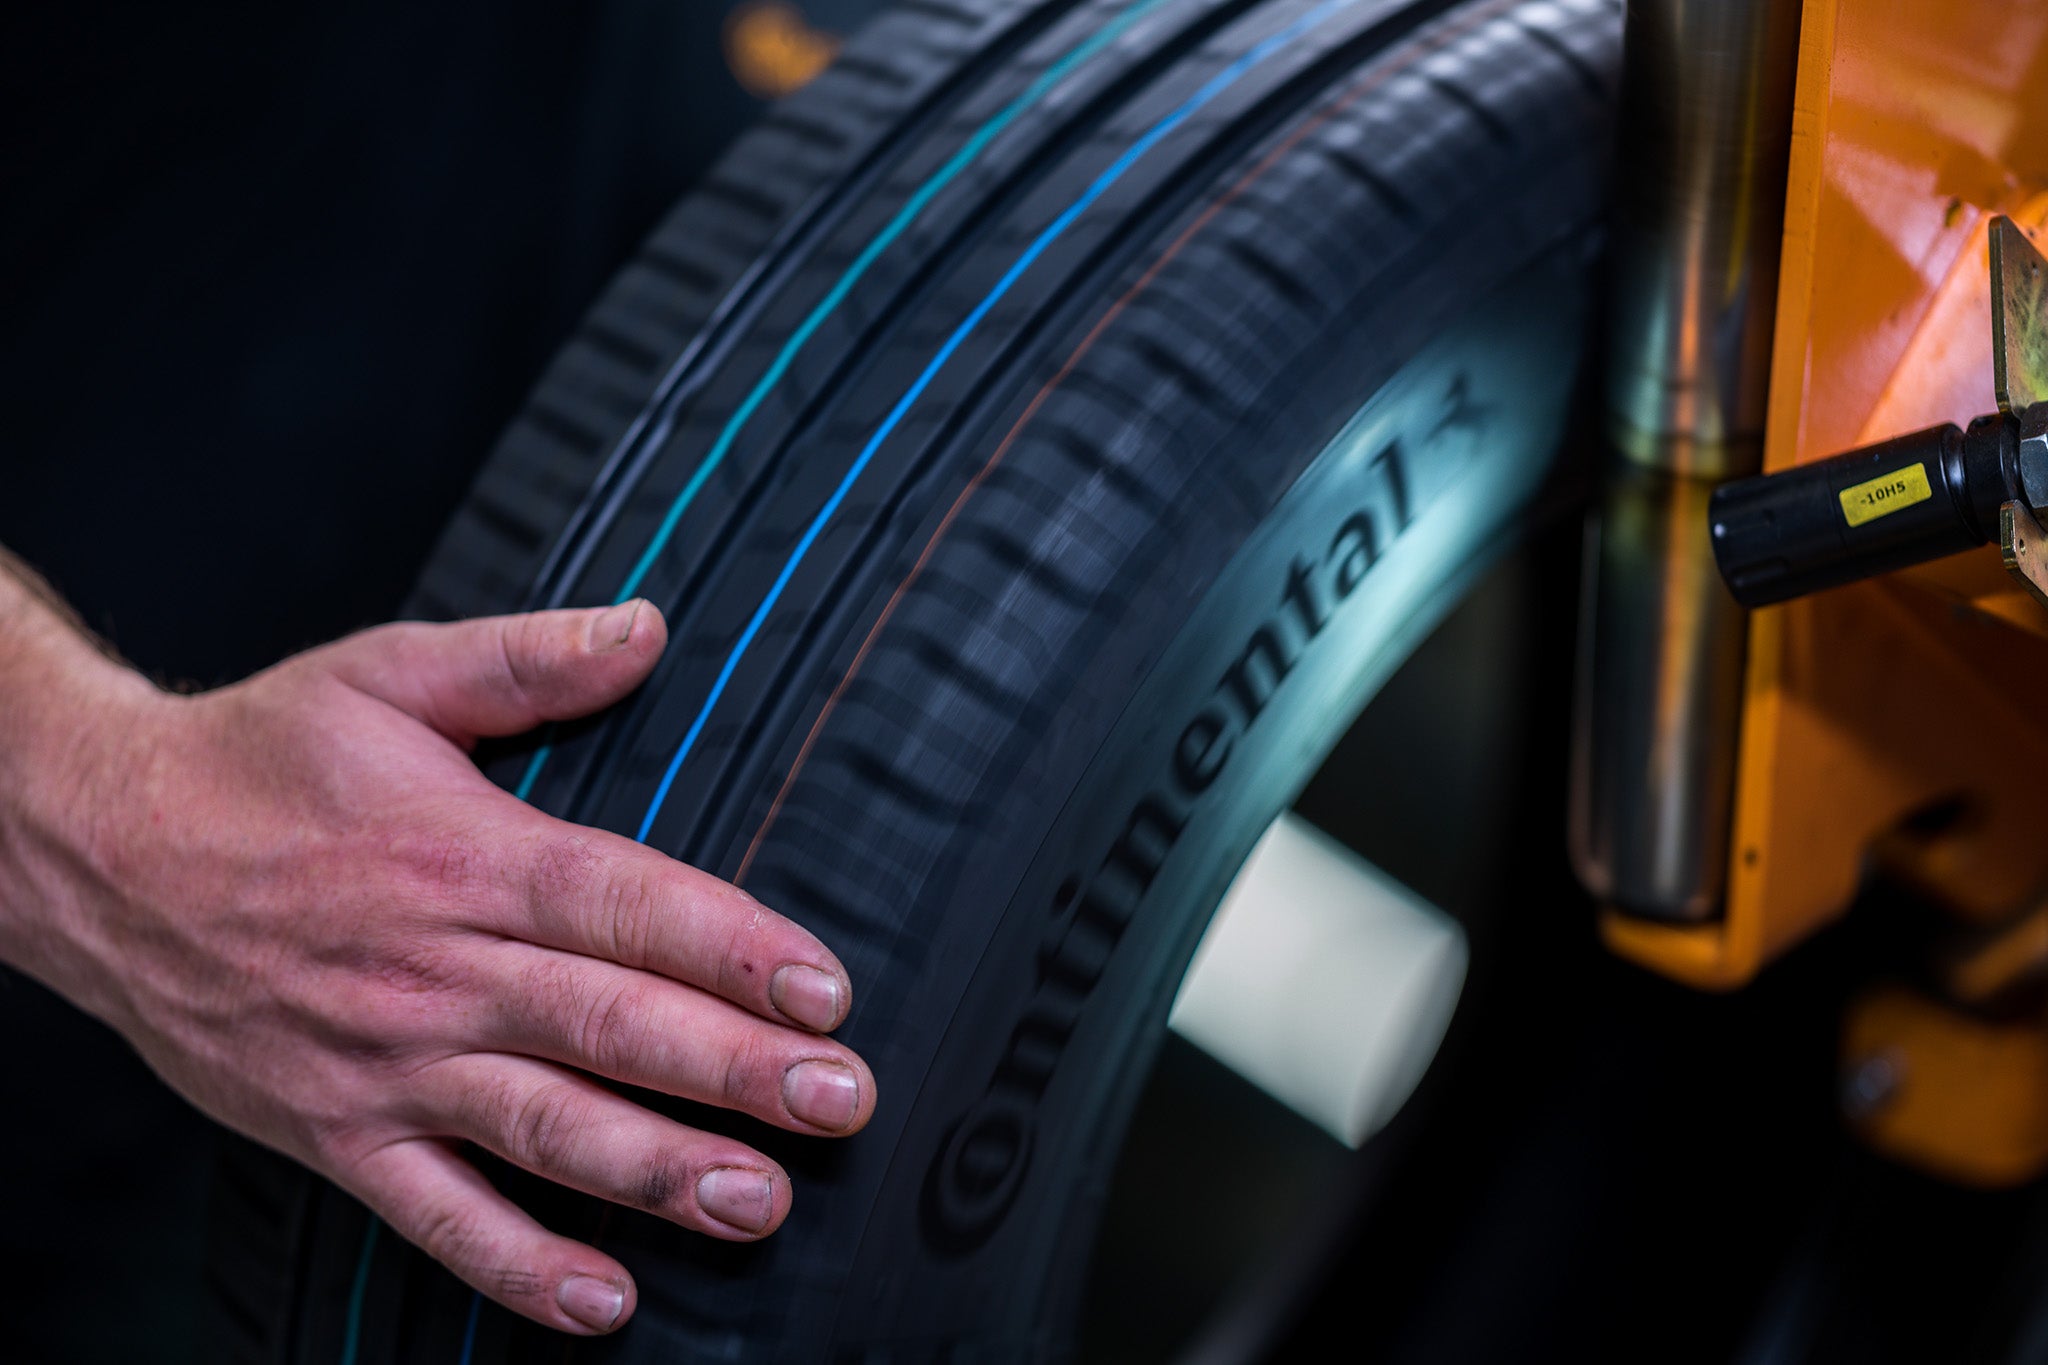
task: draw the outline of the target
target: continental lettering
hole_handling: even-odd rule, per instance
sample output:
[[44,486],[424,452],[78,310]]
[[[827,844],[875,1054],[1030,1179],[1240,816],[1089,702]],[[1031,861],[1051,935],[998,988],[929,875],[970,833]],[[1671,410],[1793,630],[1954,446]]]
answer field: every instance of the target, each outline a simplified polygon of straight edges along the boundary
[[1337,561],[1334,584],[1339,599],[1347,598],[1355,591],[1376,558],[1376,548],[1371,518],[1368,513],[1359,512],[1352,515],[1341,525],[1330,546],[1330,556]]
[[[1162,798],[1147,794],[1131,810],[1104,860],[1101,872],[1117,871],[1133,890],[1134,898],[1148,890],[1183,830],[1185,821]],[[1083,892],[1083,905],[1089,905],[1088,892]]]
[[1199,795],[1213,783],[1228,759],[1232,743],[1227,733],[1228,718],[1218,708],[1205,708],[1183,729],[1175,745],[1173,775],[1176,785],[1191,796]]
[[1227,689],[1239,708],[1243,722],[1247,726],[1254,720],[1291,669],[1294,661],[1291,652],[1284,647],[1277,627],[1273,623],[1258,627],[1237,659],[1223,674],[1217,686]]
[[[1003,1220],[1023,1181],[1032,1149],[1033,1117],[1128,926],[1180,840],[1200,799],[1215,786],[1243,737],[1253,729],[1304,654],[1365,579],[1380,554],[1373,513],[1361,507],[1346,516],[1320,554],[1291,557],[1269,612],[1251,628],[1200,706],[1178,731],[1159,778],[1131,803],[1093,869],[1063,878],[1051,899],[1030,997],[1008,1036],[982,1096],[956,1120],[926,1177],[921,1212],[926,1236],[937,1248],[959,1255],[985,1242]],[[1397,532],[1408,520],[1399,446],[1391,443],[1373,459],[1388,481]]]

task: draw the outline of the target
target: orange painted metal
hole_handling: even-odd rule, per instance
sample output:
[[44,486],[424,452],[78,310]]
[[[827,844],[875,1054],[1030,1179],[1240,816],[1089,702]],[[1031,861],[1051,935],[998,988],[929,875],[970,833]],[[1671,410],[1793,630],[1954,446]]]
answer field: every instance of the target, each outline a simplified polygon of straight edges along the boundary
[[2039,1018],[2000,1023],[1964,1015],[1897,987],[1869,993],[1851,1007],[1844,1038],[1850,1056],[1881,1072],[1887,1085],[1852,1123],[1865,1142],[1888,1155],[1959,1183],[2003,1188],[2029,1180],[2048,1165],[2048,1029]]
[[723,27],[723,44],[728,67],[745,90],[764,99],[779,99],[803,87],[820,74],[836,55],[840,44],[836,35],[813,27],[799,8],[782,0],[746,0],[731,11]]
[[[1700,988],[1733,988],[1845,909],[1874,856],[1972,918],[1991,920],[2024,906],[2048,878],[2048,712],[2048,615],[2016,590],[1991,549],[1755,613],[1751,627],[1727,904],[1719,922],[1681,928],[1607,914],[1602,934],[1613,951]],[[1990,0],[1810,0],[1803,11],[1765,459],[1773,471],[1941,421],[1963,422],[1992,408],[1986,222],[1999,211],[2036,230],[2048,220],[2048,4]],[[1901,822],[1937,807],[1956,814],[1941,830],[1916,835]]]

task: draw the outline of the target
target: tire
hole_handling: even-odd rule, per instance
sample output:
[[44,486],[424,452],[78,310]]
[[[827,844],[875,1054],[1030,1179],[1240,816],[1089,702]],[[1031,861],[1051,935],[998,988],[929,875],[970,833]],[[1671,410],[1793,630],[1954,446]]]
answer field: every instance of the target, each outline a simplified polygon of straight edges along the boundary
[[[492,776],[558,815],[622,831],[734,880],[821,935],[853,973],[857,1003],[841,1035],[874,1065],[882,1099],[869,1129],[843,1144],[807,1142],[652,1096],[648,1103],[754,1141],[789,1166],[798,1197],[785,1229],[758,1246],[720,1244],[503,1170],[494,1173],[551,1224],[620,1255],[641,1283],[635,1322],[570,1354],[607,1361],[1004,1361],[1060,1358],[1078,1301],[1103,1184],[1184,965],[1234,869],[1377,687],[1528,515],[1551,473],[1581,344],[1619,51],[1620,6],[1604,1],[908,0],[740,144],[602,297],[506,435],[422,578],[415,613],[445,617],[646,594],[668,611],[673,643],[647,687],[609,714],[492,756]],[[325,1362],[562,1359],[561,1341],[488,1306],[333,1190],[307,1184],[275,1209],[288,1313],[246,1312],[244,1356]]]

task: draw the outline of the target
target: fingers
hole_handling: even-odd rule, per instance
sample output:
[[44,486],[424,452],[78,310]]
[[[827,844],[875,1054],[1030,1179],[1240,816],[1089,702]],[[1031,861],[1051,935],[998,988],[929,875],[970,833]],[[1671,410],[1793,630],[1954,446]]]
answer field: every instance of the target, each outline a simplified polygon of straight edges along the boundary
[[623,1265],[594,1249],[548,1231],[495,1190],[478,1170],[443,1142],[424,1138],[395,1143],[368,1157],[354,1172],[360,1193],[388,1224],[494,1302],[550,1328],[586,1336],[612,1331],[630,1319],[637,1302],[636,1287]]
[[686,1127],[643,1108],[570,1071],[533,1059],[489,1054],[461,1054],[420,1072],[423,1121],[465,1138],[538,1175],[594,1196],[661,1216],[684,1227],[726,1240],[754,1240],[779,1227],[792,1202],[788,1177],[774,1162],[732,1139]]
[[876,1089],[872,1073],[851,1050],[831,1040],[765,1020],[711,995],[662,977],[581,956],[506,943],[493,956],[491,997],[503,1005],[487,1027],[488,1046],[558,1062],[637,1086],[746,1113],[783,1128],[814,1135],[844,1135],[863,1127],[873,1111]]
[[608,608],[548,611],[477,619],[447,624],[401,623],[359,633],[315,653],[342,679],[402,710],[464,746],[481,737],[519,734],[544,722],[582,717],[620,699],[645,679],[666,643],[666,626],[658,609],[640,598]]
[[707,990],[762,1016],[822,1033],[843,1022],[851,1003],[851,984],[843,965],[812,934],[719,879],[620,836],[571,826],[535,813],[537,835],[525,881],[526,895],[494,928],[512,937],[649,971]]

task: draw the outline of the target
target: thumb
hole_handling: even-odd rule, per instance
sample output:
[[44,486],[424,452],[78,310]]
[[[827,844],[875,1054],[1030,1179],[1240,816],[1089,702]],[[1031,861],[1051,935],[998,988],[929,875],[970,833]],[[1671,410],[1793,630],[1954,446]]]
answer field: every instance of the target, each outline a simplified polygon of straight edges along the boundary
[[399,623],[361,632],[316,652],[325,666],[345,682],[400,709],[464,746],[481,737],[519,734],[544,722],[581,717],[620,699],[646,679],[666,643],[666,625],[658,608],[638,598],[611,607],[550,611],[482,618],[447,624]]

